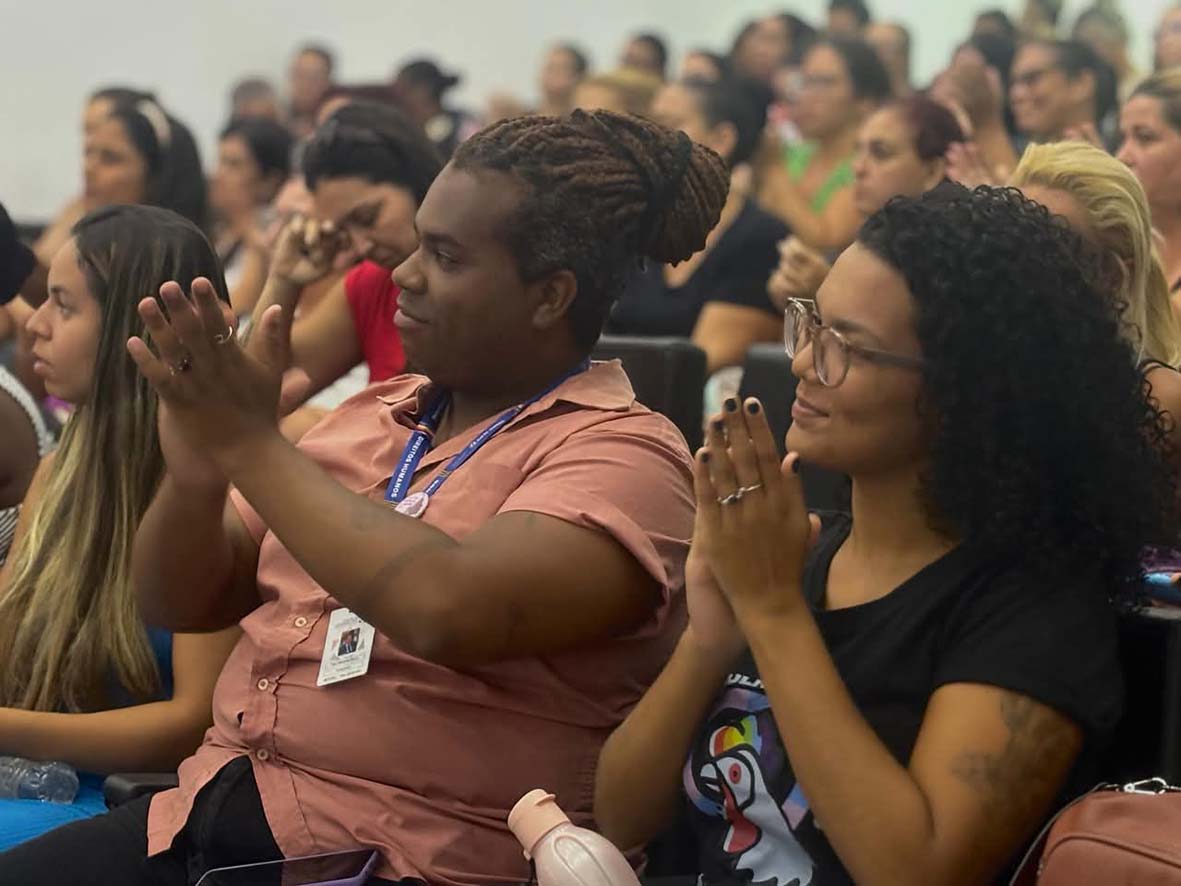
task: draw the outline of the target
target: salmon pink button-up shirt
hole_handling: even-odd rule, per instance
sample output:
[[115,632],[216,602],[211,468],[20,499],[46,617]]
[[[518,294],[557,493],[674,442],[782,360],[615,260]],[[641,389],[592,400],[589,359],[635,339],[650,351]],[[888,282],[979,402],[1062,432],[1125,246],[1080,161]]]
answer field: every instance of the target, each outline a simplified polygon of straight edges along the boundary
[[[625,637],[561,654],[504,661],[459,671],[416,658],[377,634],[367,675],[320,688],[316,685],[331,612],[342,605],[313,581],[243,499],[234,494],[239,511],[260,545],[257,581],[262,604],[240,623],[244,633],[221,673],[214,699],[214,723],[200,749],[179,768],[180,788],[154,797],[149,814],[149,855],[166,851],[184,826],[197,793],[231,760],[249,754],[269,825],[281,850],[288,858],[363,845],[376,847],[384,857],[378,877],[419,877],[433,884],[494,884],[526,881],[529,869],[505,821],[516,799],[537,786],[551,791],[577,822],[589,822],[596,760],[601,745],[659,673],[684,625],[683,571],[693,519],[691,463],[683,438],[670,422],[636,403],[629,381],[617,362],[595,364],[528,408],[446,481],[421,519],[459,540],[505,511],[533,511],[608,534],[637,560],[661,588],[661,603],[643,627]],[[301,449],[348,489],[379,500],[415,424],[435,392],[424,377],[406,376],[371,387],[348,401],[305,437]],[[411,491],[421,489],[482,427],[446,441],[423,458]],[[564,606],[561,585],[552,588],[554,607]],[[339,556],[350,556],[345,536]]]

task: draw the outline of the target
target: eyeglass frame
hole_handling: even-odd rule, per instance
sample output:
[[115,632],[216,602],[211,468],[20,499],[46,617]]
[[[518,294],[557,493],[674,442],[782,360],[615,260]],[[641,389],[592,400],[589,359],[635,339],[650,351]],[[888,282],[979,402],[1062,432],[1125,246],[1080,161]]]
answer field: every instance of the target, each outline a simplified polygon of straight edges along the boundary
[[[790,298],[787,303],[784,315],[783,339],[785,352],[792,361],[798,353],[790,334],[794,322],[791,315],[793,311],[806,320],[807,340],[803,347],[813,346],[812,364],[817,376],[823,386],[834,388],[840,386],[846,378],[851,364],[850,354],[855,354],[870,362],[906,369],[920,371],[928,365],[924,359],[851,343],[843,333],[820,322],[814,299]],[[837,381],[826,381],[821,370],[819,352],[814,346],[817,335],[825,332],[833,338],[843,355],[843,369]]]

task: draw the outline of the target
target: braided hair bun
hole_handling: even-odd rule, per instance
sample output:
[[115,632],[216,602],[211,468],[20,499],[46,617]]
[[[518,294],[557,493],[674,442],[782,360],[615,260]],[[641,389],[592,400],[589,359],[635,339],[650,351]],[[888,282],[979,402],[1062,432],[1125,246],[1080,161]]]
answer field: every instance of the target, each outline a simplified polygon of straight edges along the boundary
[[628,269],[642,259],[675,264],[703,249],[708,232],[716,225],[729,188],[725,163],[712,150],[692,142],[683,134],[640,117],[604,111],[575,111],[568,117],[529,116],[505,120],[486,129],[461,145],[453,160],[455,168],[495,170],[509,174],[524,184],[524,195],[504,234],[527,282],[564,268],[575,272],[580,290],[571,312],[576,338],[589,349],[597,338],[610,307],[622,289]]

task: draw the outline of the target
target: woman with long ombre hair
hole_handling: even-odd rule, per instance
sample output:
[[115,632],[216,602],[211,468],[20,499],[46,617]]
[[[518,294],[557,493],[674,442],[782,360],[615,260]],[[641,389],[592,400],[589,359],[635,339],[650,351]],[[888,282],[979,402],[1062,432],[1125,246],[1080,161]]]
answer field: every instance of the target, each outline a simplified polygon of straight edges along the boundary
[[[225,300],[224,278],[211,246],[196,226],[167,210],[138,206],[101,209],[83,218],[53,260],[49,273],[49,298],[29,320],[36,371],[52,395],[76,405],[57,450],[42,461],[25,500],[10,556],[0,578],[0,755],[64,761],[88,773],[171,769],[196,747],[210,722],[212,689],[238,629],[206,635],[171,635],[145,626],[131,588],[130,561],[135,531],[165,471],[157,431],[157,398],[137,371],[124,346],[128,337],[141,331],[136,304],[170,280],[186,286],[197,277],[209,277]],[[74,805],[60,806],[22,800],[0,801],[0,849],[57,825],[103,811],[97,780],[86,777]]]

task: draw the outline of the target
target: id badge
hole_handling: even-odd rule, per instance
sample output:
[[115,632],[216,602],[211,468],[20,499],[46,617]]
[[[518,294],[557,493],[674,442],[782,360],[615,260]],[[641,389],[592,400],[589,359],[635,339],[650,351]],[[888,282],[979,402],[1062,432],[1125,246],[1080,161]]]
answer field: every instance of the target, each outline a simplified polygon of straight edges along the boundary
[[362,676],[368,671],[376,629],[349,610],[341,608],[333,611],[330,616],[326,641],[316,686],[321,687]]

